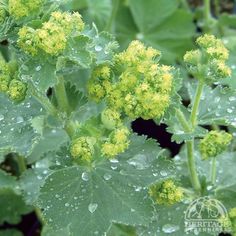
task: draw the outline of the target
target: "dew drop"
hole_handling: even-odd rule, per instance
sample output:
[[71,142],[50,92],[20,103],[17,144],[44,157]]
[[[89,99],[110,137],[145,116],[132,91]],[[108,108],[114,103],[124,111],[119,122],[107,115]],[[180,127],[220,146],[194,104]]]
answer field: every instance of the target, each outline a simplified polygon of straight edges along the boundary
[[102,51],[102,47],[100,45],[96,45],[95,47],[95,51],[99,52]]
[[19,123],[17,124],[24,122],[24,118],[22,116],[18,116],[16,119],[16,123]]
[[42,67],[40,65],[35,68],[35,69],[37,72],[41,70]]
[[89,180],[89,176],[87,172],[83,172],[81,176],[82,180],[87,181]]
[[4,115],[0,115],[0,120],[1,122],[4,118]]
[[113,177],[109,174],[108,173],[104,174],[104,176],[103,176],[105,180],[109,180]]
[[69,203],[65,203],[65,206],[68,207],[69,207]]
[[91,203],[88,205],[88,209],[90,213],[94,213],[96,210],[98,206],[98,204],[96,203]]
[[160,175],[164,177],[167,176],[167,172],[163,170],[161,172],[160,170]]
[[179,230],[179,226],[177,225],[169,224],[167,224],[162,227],[162,231],[165,233],[170,233],[168,234],[175,232]]
[[235,101],[236,100],[236,96],[231,96],[230,98],[229,96],[229,101]]

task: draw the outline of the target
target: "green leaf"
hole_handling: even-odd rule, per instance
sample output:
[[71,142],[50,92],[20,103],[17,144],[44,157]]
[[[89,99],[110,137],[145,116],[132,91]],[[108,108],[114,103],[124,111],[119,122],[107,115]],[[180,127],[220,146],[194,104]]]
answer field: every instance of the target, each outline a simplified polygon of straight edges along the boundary
[[51,228],[47,225],[46,224],[43,228],[42,233],[41,231],[41,236],[63,236],[70,235],[70,233],[68,229],[67,228],[59,230],[56,230]]
[[[154,236],[164,236],[168,235],[168,234],[177,236],[181,236],[185,234],[184,225],[184,212],[187,208],[188,205],[184,205],[183,203],[180,203],[173,206],[166,207],[162,206],[156,206],[156,211],[154,216],[153,217],[154,219],[149,226],[150,227],[139,227],[138,230],[138,235],[141,236],[151,235]],[[191,236],[191,234],[187,234],[189,235]]]
[[[193,138],[198,137],[203,137],[207,132],[207,130],[199,126],[198,126],[193,130],[190,132],[186,132],[180,123],[176,115],[176,110],[174,110],[170,112],[169,113],[167,117],[166,116],[163,122],[168,126],[166,131],[173,134],[171,138],[171,140],[177,142],[177,143],[181,143],[185,141],[190,140]],[[179,108],[186,118],[188,120],[190,120],[190,113],[184,106],[180,106],[180,108]]]
[[21,215],[28,213],[32,210],[31,207],[25,205],[25,204],[21,196],[16,194],[13,189],[5,188],[4,189],[0,189],[0,203],[1,207],[0,216],[0,224],[4,223],[5,222],[12,224],[16,224],[20,222],[21,220]]
[[30,153],[27,158],[27,162],[29,163],[33,163],[41,158],[42,156],[48,152],[52,152],[60,150],[61,147],[69,142],[69,138],[67,134],[64,129],[58,128],[47,128],[49,127],[45,128],[42,135],[40,139],[37,143],[35,143]]
[[79,36],[78,36],[71,38],[70,39],[64,52],[64,54],[65,58],[74,63],[82,69],[89,68],[92,62],[92,56],[88,49],[89,38],[85,36],[81,35]]
[[5,188],[9,187],[14,188],[16,184],[15,179],[16,181],[15,177],[14,177],[0,169],[0,188]]
[[19,182],[20,188],[22,189],[25,202],[30,205],[34,205],[39,195],[40,189],[40,188],[44,183],[47,176],[52,172],[49,168],[51,164],[50,159],[45,157],[44,159],[39,161],[34,165],[33,164],[31,169],[27,169],[21,176]]
[[[117,160],[108,161],[104,161],[91,168],[87,168],[82,166],[72,166],[57,170],[47,178],[45,184],[41,189],[41,193],[39,197],[39,206],[44,209],[43,213],[46,221],[52,228],[61,229],[68,226],[71,234],[90,235],[96,233],[102,236],[108,229],[112,222],[117,222],[132,225],[147,225],[152,215],[152,210],[151,202],[147,195],[147,191],[145,187],[151,183],[173,174],[174,171],[171,162],[160,156],[162,152],[156,143],[152,141],[146,141],[141,137],[133,137],[130,150],[119,156]],[[64,212],[64,215],[58,214],[58,210]]]
[[23,236],[22,232],[19,231],[15,229],[8,229],[6,230],[0,230],[0,236]]
[[112,224],[112,225],[107,235],[108,236],[136,236],[136,231],[134,227],[118,224]]
[[48,89],[48,88],[52,87],[57,83],[55,71],[56,71],[56,66],[52,64],[47,60],[32,60],[32,58],[28,58],[30,59],[24,61],[20,68],[20,75],[22,79],[27,81],[31,81],[34,85],[40,92],[45,93]]
[[8,99],[4,94],[0,94],[0,101],[1,99],[0,108],[0,134],[1,132],[0,141],[0,150],[9,150],[13,152],[17,152],[23,155],[27,155],[30,149],[38,138],[38,135],[31,126],[31,122],[32,118],[38,115],[43,115],[44,111],[40,104],[36,100],[32,98],[28,98],[23,102],[19,104],[15,104]]
[[[218,86],[214,89],[209,88],[211,87],[205,86],[204,89],[200,103],[199,108],[198,121],[200,125],[210,125],[214,124],[219,125],[230,125],[235,127],[236,125],[236,118],[235,120],[236,114],[235,104],[236,98],[236,91],[228,88],[223,88],[219,86]],[[192,102],[196,90],[194,86],[189,84],[188,87],[189,92]]]
[[97,1],[91,0],[86,0],[87,4],[87,8],[81,11],[82,14],[86,22],[91,23],[95,22],[95,23],[99,29],[103,30],[105,27],[110,16],[112,8],[112,1],[110,0],[101,0]]
[[131,15],[127,9],[120,9],[117,16],[116,28],[118,40],[121,44],[122,48],[126,48],[128,43],[132,40],[137,39],[141,40],[146,44],[158,49],[163,53],[163,61],[167,62],[169,63],[181,58],[184,52],[192,47],[192,41],[191,39],[194,35],[195,29],[192,20],[192,14],[184,10],[178,8],[178,0],[163,0],[159,1],[151,0],[146,1],[138,0],[130,0],[129,3]]

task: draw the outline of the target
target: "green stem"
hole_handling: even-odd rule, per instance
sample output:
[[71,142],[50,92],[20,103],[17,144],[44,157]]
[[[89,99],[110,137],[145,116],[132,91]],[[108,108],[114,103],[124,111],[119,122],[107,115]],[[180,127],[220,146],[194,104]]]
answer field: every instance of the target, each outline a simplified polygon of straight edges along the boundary
[[42,225],[44,225],[44,222],[42,212],[39,208],[35,207],[34,210],[37,217],[41,224]]
[[67,95],[64,82],[64,78],[62,77],[58,77],[58,82],[55,87],[55,94],[58,104],[58,105],[62,112],[64,112],[68,114],[70,112],[70,108]]
[[190,177],[192,184],[193,187],[197,194],[198,192],[198,195],[201,191],[201,186],[196,169],[196,167],[194,155],[194,140],[191,140],[186,142],[187,148],[187,152],[188,168],[190,173]]
[[211,1],[209,0],[204,0],[204,19],[205,23],[204,21],[205,25],[204,30],[206,33],[209,32],[209,31],[211,27],[210,23],[211,19]]
[[112,28],[113,22],[114,21],[117,14],[117,13],[119,6],[119,0],[113,0],[113,6],[111,14],[106,26],[104,30],[110,32],[111,32]]
[[[194,140],[191,140],[186,142],[187,148],[187,157],[188,167],[190,175],[191,182],[194,189],[197,194],[199,194],[201,190],[201,186],[200,183],[196,169],[196,166],[194,156]],[[191,127],[185,117],[183,113],[178,109],[176,109],[176,115],[185,132],[191,132]]]
[[197,115],[199,106],[202,93],[204,86],[204,82],[200,80],[198,84],[197,90],[195,96],[194,100],[191,114],[190,118],[192,126],[195,127],[197,123]]
[[216,158],[214,157],[212,158],[211,173],[211,182],[214,186],[215,185],[216,179]]
[[178,109],[176,109],[176,115],[183,128],[185,132],[191,132],[191,126],[190,128],[189,123],[186,119],[182,111]]
[[21,174],[27,169],[25,161],[25,158],[22,156],[17,156],[17,162],[18,166],[20,175]]
[[220,7],[219,0],[214,0],[215,16],[218,17],[219,17],[220,13]]

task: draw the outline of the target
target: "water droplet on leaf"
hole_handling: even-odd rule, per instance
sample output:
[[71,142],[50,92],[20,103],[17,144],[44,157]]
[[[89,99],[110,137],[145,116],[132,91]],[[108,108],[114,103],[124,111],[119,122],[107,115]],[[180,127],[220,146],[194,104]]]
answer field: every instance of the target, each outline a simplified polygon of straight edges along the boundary
[[88,209],[90,213],[94,213],[96,210],[98,206],[98,204],[96,203],[91,203],[88,205]]

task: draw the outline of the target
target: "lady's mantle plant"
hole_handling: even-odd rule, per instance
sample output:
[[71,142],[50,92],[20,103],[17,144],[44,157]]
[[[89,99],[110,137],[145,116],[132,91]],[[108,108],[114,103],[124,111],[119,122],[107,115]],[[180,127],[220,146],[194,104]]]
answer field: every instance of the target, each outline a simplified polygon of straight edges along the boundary
[[[110,34],[98,31],[95,25],[86,25],[78,12],[63,12],[57,3],[44,0],[9,0],[0,2],[1,42],[7,43],[7,52],[0,57],[0,161],[9,160],[17,165],[16,169],[2,168],[0,172],[0,201],[3,208],[0,214],[0,222],[18,223],[21,215],[34,210],[43,226],[42,235],[109,235],[111,225],[129,225],[136,235],[161,235],[171,231],[184,235],[184,225],[176,226],[176,211],[182,217],[187,203],[201,196],[210,196],[220,200],[228,207],[229,215],[219,219],[219,222],[228,222],[231,227],[221,229],[235,233],[235,180],[229,177],[230,169],[235,163],[234,153],[229,150],[233,136],[225,131],[220,131],[221,125],[235,126],[235,91],[223,86],[223,80],[231,75],[231,71],[227,64],[229,53],[222,41],[211,35],[200,36],[196,41],[198,49],[186,52],[184,58],[186,69],[196,80],[191,83],[181,81],[179,71],[173,66],[164,65],[160,62],[161,52],[136,40],[131,42],[126,50],[118,52],[118,44]],[[131,131],[131,122],[140,117],[145,120],[153,119],[158,123],[166,123],[169,132],[173,133],[173,141],[185,143],[179,157],[170,160],[168,153],[152,140],[138,136]],[[191,103],[188,107],[184,106],[178,91],[186,85]],[[158,234],[156,227],[163,229]],[[168,212],[169,218],[163,217]]]

